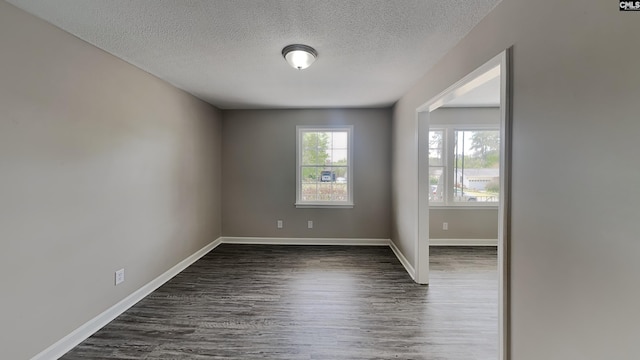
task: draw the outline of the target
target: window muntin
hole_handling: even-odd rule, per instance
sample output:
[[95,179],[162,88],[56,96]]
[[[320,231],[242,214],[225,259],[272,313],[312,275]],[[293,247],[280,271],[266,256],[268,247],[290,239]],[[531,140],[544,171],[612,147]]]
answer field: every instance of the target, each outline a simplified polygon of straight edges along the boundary
[[351,169],[352,156],[351,149],[352,127],[305,127],[299,126],[297,145],[298,149],[297,164],[297,206],[352,206],[352,185],[353,181]]
[[[497,206],[499,199],[500,181],[499,177],[500,169],[499,148],[500,134],[499,130],[493,127],[466,128],[451,126],[440,129],[432,129],[429,133],[429,177],[430,185],[429,200],[432,206]],[[439,145],[444,149],[441,157],[438,151]]]

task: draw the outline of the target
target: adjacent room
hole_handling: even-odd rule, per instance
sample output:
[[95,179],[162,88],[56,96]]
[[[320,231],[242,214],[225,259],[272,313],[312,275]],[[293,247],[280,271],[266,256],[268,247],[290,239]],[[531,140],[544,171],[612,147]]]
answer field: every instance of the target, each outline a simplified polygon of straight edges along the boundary
[[[424,0],[212,0],[160,1],[0,0],[0,359],[472,359],[561,360],[637,359],[640,352],[640,314],[637,309],[640,247],[638,213],[640,175],[633,146],[640,136],[640,72],[636,70],[640,52],[633,35],[640,31],[640,12],[628,1]],[[501,60],[500,103],[465,99],[429,109],[428,126],[421,125],[424,107],[499,56]]]

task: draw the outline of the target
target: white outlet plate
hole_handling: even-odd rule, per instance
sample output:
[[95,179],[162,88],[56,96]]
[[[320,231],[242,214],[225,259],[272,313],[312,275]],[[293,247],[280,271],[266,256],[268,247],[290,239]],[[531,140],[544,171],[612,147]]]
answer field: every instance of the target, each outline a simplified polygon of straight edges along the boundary
[[443,227],[442,225],[443,230],[448,230],[448,224],[447,222],[443,222]]
[[118,270],[115,273],[115,285],[119,285],[120,283],[124,282],[125,278],[125,274],[124,269],[125,268]]
[[283,227],[283,220],[277,220],[277,227],[278,229],[282,229]]
[[311,229],[313,228],[313,222],[314,221],[310,220],[308,222],[308,228]]

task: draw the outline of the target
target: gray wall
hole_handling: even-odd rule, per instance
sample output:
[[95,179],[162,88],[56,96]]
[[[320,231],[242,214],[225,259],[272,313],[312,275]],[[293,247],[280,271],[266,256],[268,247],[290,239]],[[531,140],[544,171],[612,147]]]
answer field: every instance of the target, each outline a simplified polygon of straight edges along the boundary
[[411,262],[415,257],[417,151],[414,139],[416,132],[416,108],[506,48],[513,45],[513,177],[511,247],[511,319],[512,359],[522,360],[557,359],[635,359],[640,352],[640,312],[637,307],[640,290],[638,283],[640,249],[638,211],[640,193],[633,186],[640,183],[640,172],[635,145],[640,137],[640,72],[637,65],[640,55],[636,34],[640,31],[640,19],[637,13],[620,13],[617,2],[594,0],[541,1],[503,0],[476,28],[415,84],[394,107],[393,166],[393,222],[392,238]]
[[[0,285],[0,359],[26,359],[35,355],[220,236],[220,114],[216,109],[130,65],[0,0]],[[114,287],[114,270],[126,268],[126,282]]]
[[[429,235],[431,239],[498,239],[498,212],[497,208],[476,209],[454,208],[431,208],[429,212]],[[443,224],[446,221],[448,225],[448,230],[443,230]]]
[[[485,208],[481,209],[471,208],[447,208],[431,207],[429,211],[429,238],[434,239],[498,239],[498,213],[497,208]],[[429,119],[430,126],[445,125],[456,125],[495,124],[499,127],[500,121],[499,108],[470,108],[439,108],[431,113]],[[443,230],[443,222],[448,222],[448,230]]]
[[429,116],[429,122],[430,126],[445,125],[471,125],[494,124],[498,127],[500,126],[500,109],[496,107],[441,107],[431,112]]
[[[223,112],[223,196],[222,227],[224,236],[245,237],[358,238],[377,238],[388,239],[390,235],[390,109],[342,109],[326,110],[236,110]],[[354,209],[297,209],[294,205],[296,198],[296,125],[326,125],[353,125]],[[284,229],[276,229],[276,222],[279,218],[284,221]],[[314,220],[314,229],[307,229],[307,220]]]

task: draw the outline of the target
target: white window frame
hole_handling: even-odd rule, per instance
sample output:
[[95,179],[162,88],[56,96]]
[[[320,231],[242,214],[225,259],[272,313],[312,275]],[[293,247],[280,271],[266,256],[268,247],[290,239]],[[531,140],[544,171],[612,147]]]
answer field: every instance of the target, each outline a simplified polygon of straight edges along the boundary
[[[444,168],[443,181],[445,185],[443,191],[443,201],[429,201],[429,206],[435,208],[498,208],[500,201],[492,202],[473,201],[473,202],[454,201],[455,183],[454,167],[455,157],[455,131],[467,131],[490,130],[500,131],[499,125],[493,124],[485,124],[463,125],[458,124],[442,125],[433,125],[429,127],[429,131],[444,131],[443,142],[443,160]],[[500,167],[503,166],[501,158],[500,160]]]
[[[353,125],[340,125],[338,126],[296,126],[297,137],[296,144],[296,200],[295,204],[296,208],[354,208],[353,195],[353,185],[354,181],[353,174]],[[347,132],[347,183],[348,199],[345,201],[318,201],[320,200],[306,201],[302,201],[302,179],[301,175],[302,171],[302,154],[303,132],[314,132],[312,131],[323,132]]]

